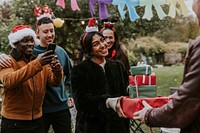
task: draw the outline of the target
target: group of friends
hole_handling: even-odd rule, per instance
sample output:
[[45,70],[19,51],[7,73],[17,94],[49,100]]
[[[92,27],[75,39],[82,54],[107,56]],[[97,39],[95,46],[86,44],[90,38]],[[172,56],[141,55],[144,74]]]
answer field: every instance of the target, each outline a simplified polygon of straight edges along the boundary
[[[123,49],[116,31],[112,24],[106,25],[99,31],[95,25],[90,25],[81,37],[80,41],[85,57],[83,61],[77,65],[72,67],[70,60],[64,49],[57,45],[55,51],[47,50],[48,45],[54,41],[55,35],[54,25],[51,19],[47,17],[43,17],[36,22],[36,32],[26,25],[19,25],[14,27],[12,31],[8,36],[9,42],[12,48],[9,55],[0,54],[0,80],[3,84],[2,101],[2,108],[1,113],[2,117],[1,128],[1,133],[48,133],[51,124],[55,133],[71,133],[71,117],[69,109],[75,105],[77,110],[75,133],[129,133],[129,120],[124,114],[119,103],[123,97],[129,95],[127,91],[129,70],[128,57]],[[172,96],[172,100],[165,105],[159,108],[153,108],[143,100],[144,109],[134,113],[133,119],[141,121],[151,127],[174,127],[181,128],[181,133],[200,133],[200,88],[200,67],[200,38],[191,43],[186,57],[183,81],[179,88]],[[200,25],[200,0],[193,0],[193,9],[197,16],[197,21]],[[66,93],[66,87],[70,91],[68,97]]]

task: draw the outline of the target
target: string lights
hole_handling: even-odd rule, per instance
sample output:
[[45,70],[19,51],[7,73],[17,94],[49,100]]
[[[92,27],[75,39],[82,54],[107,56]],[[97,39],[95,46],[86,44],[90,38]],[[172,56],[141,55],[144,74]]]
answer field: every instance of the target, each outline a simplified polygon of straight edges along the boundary
[[[78,19],[74,18],[61,18],[62,20],[67,21],[80,21],[81,25],[85,25],[86,22],[89,21],[90,18],[82,18]],[[98,17],[97,18],[98,20]]]

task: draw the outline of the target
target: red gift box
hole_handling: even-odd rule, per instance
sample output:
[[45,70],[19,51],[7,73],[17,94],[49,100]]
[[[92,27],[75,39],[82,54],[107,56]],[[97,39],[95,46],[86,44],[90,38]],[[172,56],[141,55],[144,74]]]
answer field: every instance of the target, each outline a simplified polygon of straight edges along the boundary
[[167,103],[169,103],[167,102],[173,98],[169,97],[163,97],[147,98],[137,98],[133,99],[126,97],[128,98],[123,98],[121,101],[121,107],[125,115],[129,118],[133,118],[133,114],[138,111],[139,111],[144,107],[142,103],[143,100],[145,100],[148,104],[154,108],[157,108],[162,106]]
[[129,83],[131,86],[135,86],[150,85],[156,85],[156,75],[154,74],[150,74],[152,75],[141,75],[129,76]]

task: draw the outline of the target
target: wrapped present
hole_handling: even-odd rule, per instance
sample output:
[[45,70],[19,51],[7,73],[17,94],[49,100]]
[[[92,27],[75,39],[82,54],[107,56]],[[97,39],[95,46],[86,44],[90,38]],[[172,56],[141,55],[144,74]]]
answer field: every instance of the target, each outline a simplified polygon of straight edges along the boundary
[[149,65],[139,65],[137,66],[132,66],[130,67],[131,75],[147,75],[151,74],[152,70],[152,67]]
[[126,97],[128,98],[123,98],[121,101],[121,107],[125,115],[129,118],[133,118],[133,114],[138,111],[142,109],[144,107],[142,103],[143,100],[145,100],[148,104],[154,108],[156,108],[160,107],[169,102],[169,100],[173,99],[170,97],[162,97],[146,98],[137,98],[133,99]]
[[130,97],[135,98],[139,98],[137,97],[141,98],[156,97],[157,95],[157,86],[155,85],[138,86],[131,86],[129,85],[128,89]]
[[134,76],[130,75],[129,78],[129,83],[131,86],[135,86],[138,85],[136,86],[149,85],[156,85],[156,75],[155,74],[152,74],[148,75],[136,75]]

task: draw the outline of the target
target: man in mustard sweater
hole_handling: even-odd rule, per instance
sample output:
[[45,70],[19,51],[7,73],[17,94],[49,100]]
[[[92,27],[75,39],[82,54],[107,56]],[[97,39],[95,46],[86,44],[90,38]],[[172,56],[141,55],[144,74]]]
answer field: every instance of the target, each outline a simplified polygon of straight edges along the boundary
[[12,66],[7,68],[0,68],[0,80],[4,87],[2,95],[2,108],[1,115],[2,113],[1,133],[43,133],[44,131],[43,123],[42,118],[42,106],[45,93],[46,87],[47,82],[54,86],[58,86],[62,81],[63,73],[62,68],[58,60],[53,51],[48,51],[44,53],[40,54],[35,59],[32,55],[33,50],[34,46],[37,42],[36,35],[34,31],[28,26],[23,25],[19,25],[14,27],[12,31],[8,36],[10,45],[11,45],[12,49],[9,56],[11,57]]

